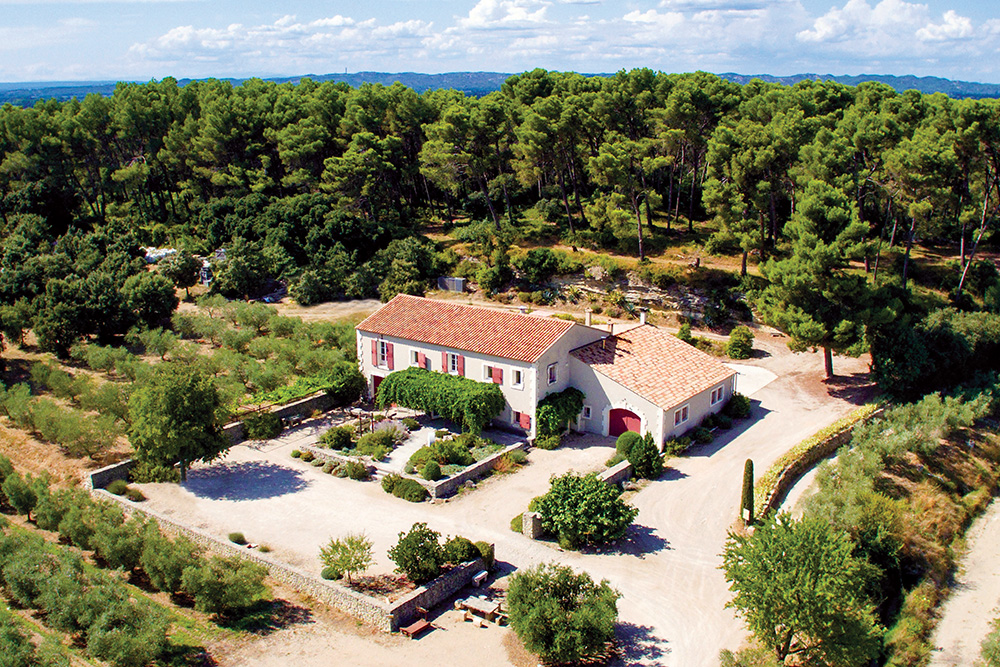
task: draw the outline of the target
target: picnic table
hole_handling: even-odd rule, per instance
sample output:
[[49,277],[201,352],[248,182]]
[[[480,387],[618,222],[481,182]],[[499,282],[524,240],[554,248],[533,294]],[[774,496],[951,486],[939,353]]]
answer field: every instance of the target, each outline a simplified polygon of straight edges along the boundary
[[498,601],[492,601],[482,597],[477,596],[464,599],[457,602],[458,609],[465,609],[488,620],[493,621],[500,613],[501,603]]

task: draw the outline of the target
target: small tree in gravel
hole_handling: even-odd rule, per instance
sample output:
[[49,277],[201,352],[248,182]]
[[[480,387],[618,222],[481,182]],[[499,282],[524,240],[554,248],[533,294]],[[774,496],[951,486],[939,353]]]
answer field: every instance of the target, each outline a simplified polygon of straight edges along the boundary
[[750,358],[752,354],[753,334],[749,328],[741,325],[736,327],[731,331],[729,340],[726,345],[725,352],[730,358],[740,360]]
[[352,575],[362,572],[371,566],[374,561],[372,554],[373,543],[362,533],[352,533],[339,540],[331,538],[328,544],[320,549],[320,559],[324,566],[347,576],[348,583],[352,582]]
[[745,463],[742,492],[741,509],[741,513],[747,525],[752,525],[754,517],[754,495],[753,482],[754,474],[753,463],[751,459],[747,459]]
[[657,479],[663,472],[663,459],[651,433],[647,433],[644,437],[632,446],[627,454],[627,458],[631,464],[635,475],[640,478],[649,479]]
[[419,585],[437,577],[440,572],[441,566],[445,561],[444,549],[440,543],[440,534],[427,527],[426,523],[419,522],[414,524],[408,533],[399,532],[399,539],[396,545],[389,550],[388,557],[397,565],[396,570],[404,574],[414,583]]
[[557,535],[561,544],[574,549],[582,545],[606,543],[620,538],[638,513],[638,509],[622,501],[619,489],[600,480],[593,474],[582,476],[571,472],[564,475],[552,478],[549,492],[535,500],[535,510],[541,515],[543,528],[548,532]]

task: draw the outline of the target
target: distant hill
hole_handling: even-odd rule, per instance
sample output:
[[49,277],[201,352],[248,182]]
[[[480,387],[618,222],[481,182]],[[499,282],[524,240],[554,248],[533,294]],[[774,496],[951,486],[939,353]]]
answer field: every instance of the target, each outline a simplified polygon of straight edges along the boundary
[[[470,95],[481,96],[497,90],[511,74],[495,72],[456,72],[440,74],[365,72],[339,74],[307,75],[288,77],[272,77],[264,80],[280,83],[288,82],[297,83],[306,77],[318,82],[329,81],[344,82],[355,87],[365,83],[379,83],[388,86],[397,81],[419,92],[434,89],[455,89]],[[755,78],[766,81],[790,85],[802,80],[831,80],[854,86],[866,81],[878,81],[889,85],[898,91],[913,89],[926,93],[942,92],[954,98],[1000,98],[1000,84],[993,84],[958,81],[935,77],[876,75],[834,75],[800,74],[782,77],[764,74],[748,75],[725,73],[718,76],[737,83],[744,84]],[[113,81],[76,82],[40,82],[0,83],[0,104],[8,103],[28,107],[39,100],[54,98],[63,102],[74,97],[81,98],[90,93],[110,96],[116,85]],[[229,78],[224,80],[239,85],[247,79]],[[194,80],[182,78],[179,83],[184,86]],[[611,76],[608,74],[597,74],[593,76]]]

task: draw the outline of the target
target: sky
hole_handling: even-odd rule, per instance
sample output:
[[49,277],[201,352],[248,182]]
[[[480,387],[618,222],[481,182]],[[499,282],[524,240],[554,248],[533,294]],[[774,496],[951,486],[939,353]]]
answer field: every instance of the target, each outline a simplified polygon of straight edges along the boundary
[[668,72],[708,71],[748,74],[907,74],[996,83],[1000,81],[1000,2],[987,0],[747,0],[372,0],[365,2],[317,0],[0,0],[0,81],[147,80],[172,76],[178,78],[277,76],[367,71],[437,73],[459,71],[517,72],[535,68],[596,73],[643,67]]

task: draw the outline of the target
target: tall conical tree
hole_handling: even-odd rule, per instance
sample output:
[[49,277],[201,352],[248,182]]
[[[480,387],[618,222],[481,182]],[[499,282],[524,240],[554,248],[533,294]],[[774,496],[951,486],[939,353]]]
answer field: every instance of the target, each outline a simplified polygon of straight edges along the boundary
[[793,349],[822,348],[824,352],[826,377],[833,377],[832,352],[859,353],[863,347],[865,326],[882,314],[875,307],[864,274],[850,270],[850,260],[863,257],[866,226],[859,221],[854,201],[841,191],[822,181],[813,181],[807,186],[785,231],[791,240],[791,255],[784,259],[767,263],[762,269],[770,284],[760,302],[765,319],[791,336]]
[[741,518],[745,519],[746,525],[752,525],[754,520],[754,495],[753,482],[754,478],[753,463],[752,459],[747,459],[745,463],[743,480],[741,510]]

